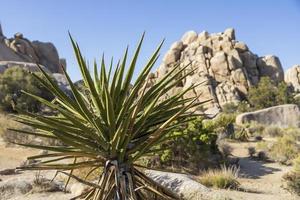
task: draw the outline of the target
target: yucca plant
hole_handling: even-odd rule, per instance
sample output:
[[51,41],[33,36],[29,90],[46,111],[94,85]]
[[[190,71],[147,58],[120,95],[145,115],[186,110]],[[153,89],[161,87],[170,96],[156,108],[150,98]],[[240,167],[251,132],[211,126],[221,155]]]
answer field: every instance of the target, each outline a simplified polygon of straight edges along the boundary
[[[95,61],[93,72],[90,74],[87,62],[83,57],[77,43],[70,37],[82,75],[84,84],[88,92],[84,93],[77,89],[68,74],[64,71],[65,76],[70,86],[73,97],[69,97],[60,89],[46,72],[41,67],[40,69],[44,77],[39,77],[33,73],[32,75],[56,97],[52,102],[37,96],[23,92],[59,113],[54,116],[45,116],[37,114],[19,111],[21,114],[17,116],[17,121],[35,128],[36,132],[12,129],[22,134],[28,134],[46,138],[52,138],[62,141],[66,146],[48,146],[24,144],[19,145],[50,151],[48,154],[29,157],[28,159],[40,159],[38,163],[22,167],[23,170],[56,170],[92,187],[90,190],[81,196],[86,199],[101,200],[107,199],[126,200],[149,199],[149,194],[152,199],[180,199],[180,197],[152,180],[143,173],[143,166],[136,164],[141,157],[148,156],[155,152],[162,150],[157,148],[159,144],[169,139],[166,134],[173,129],[192,119],[195,114],[188,112],[191,108],[201,103],[196,101],[197,97],[189,98],[183,98],[185,94],[197,86],[191,86],[183,91],[167,99],[161,97],[168,91],[193,72],[182,75],[186,67],[181,68],[177,66],[165,76],[155,83],[152,87],[148,87],[148,76],[159,56],[159,51],[163,43],[163,41],[158,47],[135,80],[132,79],[144,36],[143,35],[128,66],[127,63],[128,47],[123,57],[113,68],[113,62],[110,62],[108,74],[106,70],[106,66],[103,56],[99,70]],[[97,169],[102,169],[98,182],[90,182],[73,174],[75,169],[90,167],[91,169],[87,176]]]

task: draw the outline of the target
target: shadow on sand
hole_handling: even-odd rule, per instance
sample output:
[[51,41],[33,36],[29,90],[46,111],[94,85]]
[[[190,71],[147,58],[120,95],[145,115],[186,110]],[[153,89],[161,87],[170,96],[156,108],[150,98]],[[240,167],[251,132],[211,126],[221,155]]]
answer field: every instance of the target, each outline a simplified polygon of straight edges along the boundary
[[247,178],[251,178],[256,179],[261,177],[259,176],[263,176],[269,174],[273,174],[274,172],[281,171],[280,169],[267,166],[265,166],[266,162],[254,160],[244,157],[245,158],[240,158],[239,164],[240,166],[240,173],[243,177]]

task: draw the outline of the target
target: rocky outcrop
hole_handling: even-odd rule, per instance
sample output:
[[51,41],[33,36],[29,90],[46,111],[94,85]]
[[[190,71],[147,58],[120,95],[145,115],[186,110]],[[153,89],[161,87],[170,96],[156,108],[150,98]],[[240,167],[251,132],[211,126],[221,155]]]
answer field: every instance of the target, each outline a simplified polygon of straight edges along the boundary
[[298,106],[294,104],[288,104],[284,105],[281,105],[268,108],[252,112],[249,112],[241,114],[236,117],[236,124],[238,125],[242,125],[253,122],[265,125],[273,125],[284,128],[291,127],[300,127],[300,120],[299,118],[300,114],[300,110]]
[[285,82],[291,85],[293,88],[295,92],[300,92],[300,65],[294,65],[294,66],[290,68],[287,71],[286,69],[284,80],[285,78]]
[[170,91],[167,95],[178,92],[192,84],[203,82],[203,84],[198,86],[185,96],[195,96],[201,94],[198,101],[213,100],[202,107],[202,111],[208,114],[218,113],[221,109],[223,105],[229,102],[238,102],[244,99],[248,91],[249,87],[257,84],[262,76],[268,76],[272,79],[277,82],[283,81],[284,77],[282,66],[278,58],[271,55],[260,57],[250,51],[248,47],[245,43],[236,40],[234,29],[230,28],[221,33],[214,33],[210,34],[205,31],[198,34],[194,31],[190,31],[184,34],[180,41],[173,43],[165,55],[162,63],[154,73],[149,76],[149,80],[150,85],[154,83],[171,70],[178,63],[181,68],[189,64],[191,65],[182,73],[193,72],[174,89]]
[[[31,41],[24,37],[22,33],[16,33],[13,38],[6,38],[3,33],[0,24],[0,61],[11,62],[18,62],[35,64],[37,63],[47,68],[50,72],[55,73],[61,73],[60,64],[60,59],[56,47],[52,43],[46,42],[35,41]],[[0,67],[0,73],[3,69],[3,67]],[[64,61],[64,67],[66,67],[66,63]],[[24,65],[20,65],[21,68]]]

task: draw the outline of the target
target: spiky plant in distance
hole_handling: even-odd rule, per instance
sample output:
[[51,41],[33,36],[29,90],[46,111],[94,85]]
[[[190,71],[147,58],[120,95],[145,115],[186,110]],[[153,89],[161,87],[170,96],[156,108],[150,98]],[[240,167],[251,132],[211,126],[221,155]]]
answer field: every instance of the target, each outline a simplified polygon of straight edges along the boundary
[[[48,146],[24,144],[19,145],[50,151],[48,154],[29,157],[28,159],[41,159],[38,163],[20,168],[26,170],[56,170],[92,187],[89,191],[83,195],[85,199],[102,200],[106,199],[127,200],[147,199],[146,194],[156,198],[167,199],[180,199],[177,195],[153,181],[142,172],[142,167],[135,162],[142,157],[147,156],[161,149],[157,149],[158,144],[167,140],[167,132],[183,124],[195,114],[189,113],[190,108],[200,104],[195,98],[183,98],[184,94],[196,86],[191,86],[183,91],[167,99],[160,98],[168,91],[193,72],[181,76],[185,67],[181,69],[177,66],[151,87],[147,88],[147,78],[152,68],[159,56],[159,51],[163,42],[158,47],[144,67],[132,85],[131,84],[134,71],[144,36],[143,35],[128,66],[127,61],[128,47],[126,50],[124,56],[114,69],[111,61],[107,74],[105,60],[101,59],[100,74],[97,64],[94,63],[93,78],[88,69],[87,62],[83,57],[77,43],[70,37],[82,76],[84,84],[89,92],[85,95],[77,89],[68,74],[64,71],[74,97],[68,97],[42,68],[40,69],[44,77],[32,75],[55,96],[55,100],[51,102],[33,94],[25,93],[35,99],[59,113],[57,116],[45,116],[37,114],[24,112],[17,117],[17,121],[36,128],[35,132],[11,129],[20,133],[35,135],[39,137],[52,138],[62,141],[67,146]],[[97,183],[84,180],[74,175],[73,170],[91,166],[91,170],[87,175],[98,169],[103,168]]]

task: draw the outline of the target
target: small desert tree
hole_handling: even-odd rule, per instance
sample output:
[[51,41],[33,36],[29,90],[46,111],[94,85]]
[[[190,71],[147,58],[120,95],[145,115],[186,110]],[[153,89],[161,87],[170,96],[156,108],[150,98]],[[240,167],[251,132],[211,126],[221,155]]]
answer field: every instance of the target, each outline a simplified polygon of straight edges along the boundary
[[47,99],[50,100],[52,97],[49,92],[45,90],[39,82],[25,70],[18,66],[12,67],[4,71],[4,73],[0,75],[0,109],[7,112],[13,112],[12,101],[19,109],[26,110],[32,112],[36,112],[40,110],[40,102],[26,95],[21,93],[21,90],[25,90],[29,92]]
[[[143,173],[137,162],[140,158],[150,155],[159,149],[154,149],[162,142],[168,140],[167,133],[192,118],[194,114],[189,113],[190,108],[202,104],[196,101],[197,97],[184,99],[184,94],[196,86],[192,86],[167,99],[161,97],[193,71],[182,76],[183,68],[179,69],[179,65],[159,80],[152,87],[147,88],[147,78],[159,55],[161,44],[153,54],[133,83],[132,79],[138,56],[142,45],[143,36],[127,68],[127,74],[125,70],[127,65],[127,50],[115,69],[111,63],[107,74],[104,58],[101,62],[100,73],[98,73],[98,66],[94,62],[93,79],[88,69],[87,63],[83,57],[77,43],[71,38],[72,43],[83,78],[84,84],[88,91],[85,95],[77,89],[66,72],[65,74],[73,94],[74,99],[66,95],[51,79],[48,74],[41,69],[44,76],[43,78],[33,75],[43,85],[57,98],[51,102],[34,94],[25,93],[58,112],[59,116],[46,116],[25,112],[18,116],[18,121],[36,128],[38,132],[32,132],[21,130],[14,130],[21,133],[53,138],[60,140],[68,146],[61,146],[21,145],[50,151],[50,154],[33,156],[28,159],[42,159],[39,163],[23,167],[24,170],[57,170],[90,186],[90,190],[84,194],[85,199],[103,200],[108,199],[124,200],[131,199],[149,199],[149,194],[151,199],[180,199],[177,195],[153,181]],[[73,170],[85,167],[92,167],[91,171],[87,175],[98,169],[102,169],[103,173],[99,175],[99,179],[97,183],[85,181],[73,174]]]

